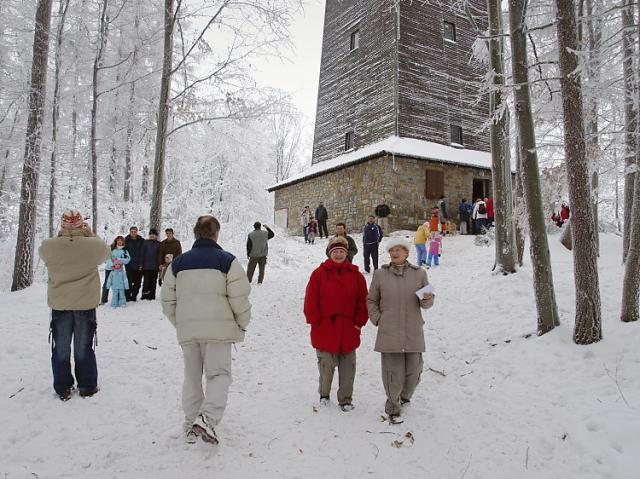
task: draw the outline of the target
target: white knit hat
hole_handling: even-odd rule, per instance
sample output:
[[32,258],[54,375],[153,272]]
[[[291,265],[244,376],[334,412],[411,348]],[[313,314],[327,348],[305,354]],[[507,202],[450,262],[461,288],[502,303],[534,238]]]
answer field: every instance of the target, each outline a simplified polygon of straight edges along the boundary
[[389,251],[393,248],[398,246],[402,247],[408,251],[406,252],[411,252],[411,246],[409,242],[403,237],[399,236],[400,237],[395,237],[389,238],[386,242],[385,246],[387,251]]

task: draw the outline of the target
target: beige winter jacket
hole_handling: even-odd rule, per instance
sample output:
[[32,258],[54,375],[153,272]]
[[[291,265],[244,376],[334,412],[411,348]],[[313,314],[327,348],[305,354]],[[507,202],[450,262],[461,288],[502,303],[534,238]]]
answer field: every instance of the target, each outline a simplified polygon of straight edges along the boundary
[[[180,256],[168,267],[163,283],[161,293],[163,312],[176,328],[178,340],[181,345],[197,342],[235,343],[243,341],[246,329],[250,321],[251,307],[249,300],[250,286],[245,271],[234,257],[221,250],[214,254],[224,254],[228,256],[213,267],[208,265],[201,255],[205,249],[209,255],[213,254],[209,248],[195,248]],[[177,278],[173,271],[177,271]]]
[[425,343],[423,329],[424,322],[421,312],[421,308],[426,309],[431,307],[434,302],[434,298],[427,301],[417,299],[416,291],[429,284],[426,272],[421,268],[407,262],[403,268],[396,268],[390,264],[384,265],[374,273],[367,300],[367,305],[369,317],[372,323],[378,327],[377,337],[374,350],[378,352],[425,352]]
[[60,236],[44,240],[38,250],[39,255],[47,267],[48,271],[48,305],[55,310],[87,310],[96,308],[99,303],[101,286],[98,268],[110,255],[110,248],[102,239],[93,236],[87,237],[82,230],[71,230]]

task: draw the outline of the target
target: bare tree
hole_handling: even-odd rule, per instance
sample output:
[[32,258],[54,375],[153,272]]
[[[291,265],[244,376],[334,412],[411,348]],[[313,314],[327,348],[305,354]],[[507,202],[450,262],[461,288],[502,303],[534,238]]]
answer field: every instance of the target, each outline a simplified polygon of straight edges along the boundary
[[271,133],[274,143],[273,152],[275,163],[275,172],[274,176],[275,182],[279,182],[287,178],[291,175],[292,170],[299,158],[302,138],[302,125],[300,119],[300,114],[294,106],[290,104],[286,104],[277,112],[272,115],[270,119]]
[[58,138],[58,124],[60,116],[60,97],[61,53],[63,38],[63,34],[65,25],[65,21],[69,5],[69,0],[61,0],[59,6],[59,21],[56,36],[55,71],[54,78],[54,86],[52,116],[52,148],[50,166],[49,205],[49,237],[54,237],[55,211],[56,189],[57,187],[56,178],[57,172]]
[[509,137],[508,132],[508,108],[503,97],[503,91],[505,82],[504,71],[503,46],[503,26],[501,6],[500,0],[488,0],[489,34],[489,50],[492,85],[490,96],[490,138],[492,158],[492,180],[495,209],[495,263],[494,268],[505,274],[516,272],[516,261],[515,232],[513,218],[513,202],[511,178]]
[[564,145],[570,202],[572,206],[572,235],[576,300],[576,313],[573,339],[576,344],[588,344],[599,341],[602,337],[600,296],[597,263],[596,234],[596,227],[593,222],[593,212],[586,151],[582,89],[576,54],[578,50],[575,4],[573,0],[556,0],[558,22],[557,26],[564,125]]
[[108,0],[102,0],[100,8],[100,18],[96,52],[94,59],[92,72],[92,97],[91,120],[91,174],[92,196],[92,222],[93,230],[97,232],[98,222],[98,173],[97,134],[98,101],[100,96],[99,87],[99,74],[102,67],[103,56],[107,44],[108,32],[108,21],[107,16]]
[[46,94],[47,67],[52,4],[52,0],[38,0],[36,10],[30,87],[29,92],[29,114],[27,124],[22,180],[18,230],[12,286],[11,291],[23,289],[31,285],[33,280],[33,257],[35,241],[37,210],[36,211],[39,171],[41,159],[41,142],[43,113]]
[[[634,178],[635,182],[633,190],[633,200],[630,217],[629,240],[623,284],[621,318],[625,322],[638,321],[640,318],[640,174],[637,170]],[[640,138],[640,91],[636,99],[636,128],[637,138]],[[640,167],[640,148],[636,149],[636,167]],[[640,20],[638,23],[638,38],[640,42]],[[637,66],[639,76],[640,74],[640,61]]]
[[625,147],[624,206],[623,253],[623,262],[626,261],[627,253],[629,248],[631,217],[635,180],[635,157],[637,145],[637,140],[635,136],[636,124],[637,119],[634,112],[634,64],[635,52],[633,36],[634,16],[634,0],[622,0],[623,10],[622,14],[623,42],[623,73],[625,98],[624,96],[625,128],[626,133],[625,140]]
[[530,244],[530,252],[534,277],[534,287],[537,311],[537,330],[539,335],[545,334],[559,324],[559,320],[555,296],[552,271],[542,204],[537,151],[529,87],[526,31],[525,18],[525,0],[509,0],[509,14],[511,35],[512,63],[512,71],[515,88],[515,107],[518,131],[519,157],[521,162],[522,180],[528,220]]

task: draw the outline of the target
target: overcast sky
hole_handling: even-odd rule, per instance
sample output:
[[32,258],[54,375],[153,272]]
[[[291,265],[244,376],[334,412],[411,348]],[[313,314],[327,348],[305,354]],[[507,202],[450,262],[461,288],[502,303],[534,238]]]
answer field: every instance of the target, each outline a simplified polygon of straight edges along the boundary
[[287,53],[287,58],[282,60],[272,59],[268,61],[256,62],[255,79],[261,84],[274,87],[289,92],[293,97],[298,107],[310,123],[314,121],[316,104],[322,42],[325,0],[306,0],[304,12],[297,15],[291,27],[292,41],[295,51]]

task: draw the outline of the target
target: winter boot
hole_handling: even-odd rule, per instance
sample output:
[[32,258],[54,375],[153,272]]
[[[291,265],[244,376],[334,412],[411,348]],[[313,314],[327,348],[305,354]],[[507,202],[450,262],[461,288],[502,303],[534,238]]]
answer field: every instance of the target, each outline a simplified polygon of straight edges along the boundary
[[71,398],[72,394],[72,390],[73,389],[70,388],[66,389],[58,395],[61,401],[65,402],[69,400]]
[[195,444],[197,441],[198,436],[196,432],[195,432],[193,428],[191,428],[186,432],[185,436],[185,440],[186,444]]
[[214,445],[219,443],[215,430],[213,426],[204,414],[200,414],[196,419],[191,429],[204,440],[203,441],[210,443]]

